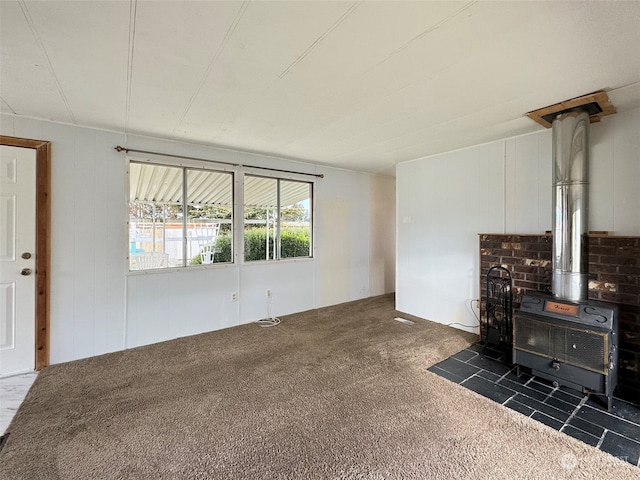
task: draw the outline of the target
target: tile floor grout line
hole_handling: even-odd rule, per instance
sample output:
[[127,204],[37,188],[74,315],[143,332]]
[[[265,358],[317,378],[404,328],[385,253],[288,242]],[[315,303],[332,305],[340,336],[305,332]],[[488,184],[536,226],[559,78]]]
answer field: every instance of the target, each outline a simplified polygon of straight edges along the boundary
[[[560,428],[560,432],[566,435],[571,436],[571,435],[565,432],[564,429],[566,427],[570,427],[578,431],[591,437],[597,438],[600,442],[600,436],[597,436],[578,427],[572,424],[565,423],[561,429]],[[579,440],[585,443],[586,443],[584,440]],[[575,438],[577,437],[572,437]]]
[[610,431],[606,428],[604,428],[604,430],[597,445],[594,447],[600,449],[603,442],[607,432]]
[[[628,435],[622,433],[611,429],[605,428],[607,427],[601,427],[606,429],[605,430],[605,431],[609,431],[616,435],[617,435],[625,439],[632,441],[632,442],[640,444],[640,442],[637,440],[628,436]],[[620,417],[615,417],[618,418]],[[591,423],[593,422],[588,422]]]
[[[546,394],[545,400],[538,400],[539,402],[557,410],[561,412],[563,411],[551,404],[545,403],[549,398],[555,398],[551,396],[555,391],[559,390],[559,387],[555,387],[550,393]],[[515,391],[514,395],[503,402],[502,405],[507,406],[505,405],[509,400],[514,399],[516,402],[515,397],[520,394],[536,400],[534,397],[530,397],[526,394],[521,392]],[[497,384],[496,385],[510,373],[514,370],[512,368],[493,383]],[[532,389],[543,394],[545,393],[527,386],[529,383],[534,380],[533,376],[522,385]],[[522,404],[527,406],[534,411],[528,416],[530,417],[536,412],[543,414],[544,412],[534,409],[526,404]],[[568,419],[563,423],[563,427],[560,429],[564,428],[565,423],[568,422],[575,412],[575,408],[573,412]],[[584,397],[581,401],[580,405],[586,401],[588,397]],[[513,390],[503,385],[499,385],[508,390]],[[545,414],[547,416],[555,419],[559,421],[558,419],[547,414]],[[482,372],[487,370],[481,369]],[[559,402],[563,400],[557,399]],[[563,402],[566,403],[570,405],[568,402]],[[471,376],[478,375],[475,374]],[[485,377],[480,377],[483,378]],[[489,379],[484,379],[487,380]],[[520,403],[522,402],[517,402]],[[589,432],[584,432],[587,433]]]
[[442,378],[444,378],[450,381],[454,381],[453,380],[448,379],[444,376],[436,372],[431,371],[428,369],[432,368],[435,368],[441,371],[450,375],[453,375],[461,378],[461,382],[453,382],[460,385],[467,379],[460,376],[442,368],[437,366],[437,364],[434,365],[425,368],[425,371],[430,371],[430,372],[435,374]]
[[517,401],[515,399],[516,395],[517,397],[518,392],[514,392],[514,394],[510,397],[505,400],[501,405],[505,406],[507,405],[505,404],[511,400]]
[[[565,422],[563,426],[560,431],[564,430],[564,427],[568,425],[571,419],[573,419],[575,416],[584,405],[587,401],[589,397],[590,396],[586,395],[585,396],[575,408]],[[578,428],[576,427],[574,426],[574,428]],[[589,432],[584,432],[587,433]]]
[[[614,414],[603,410],[602,413],[618,421],[621,421],[631,425],[631,426],[636,428],[640,427],[640,424],[636,423]],[[640,441],[636,440],[621,432],[614,430],[608,429],[602,425],[603,428],[605,428],[605,431],[609,431],[624,438],[632,441],[636,443],[640,443]],[[586,406],[592,410],[601,411],[589,405]],[[587,402],[589,398],[589,394],[585,398],[583,403]],[[595,425],[599,425],[592,421],[584,420],[590,423]]]
[[499,378],[496,382],[497,383],[506,378],[507,375],[513,371],[513,368],[511,369]]
[[469,359],[463,362],[464,363],[471,365],[473,364],[469,364],[469,361],[475,358],[480,355],[478,352],[472,352],[476,355],[469,358]]
[[[604,438],[604,434],[609,431],[619,436],[636,443],[640,443],[635,439],[630,437],[624,433],[607,428],[600,424],[589,420],[580,419],[590,424],[603,428],[605,430],[601,436],[600,440],[600,444]],[[581,401],[575,408],[566,421],[564,426],[573,418],[580,418],[576,416],[579,411],[579,409],[586,405],[586,406],[590,408],[594,408],[586,404],[589,399],[589,395],[585,395],[585,396]],[[617,420],[622,420],[633,425],[634,426],[638,426],[635,423],[607,412],[605,413]],[[595,437],[596,436],[579,428],[574,425],[569,425],[583,432],[591,435]],[[546,404],[554,408],[552,405]],[[563,426],[561,430],[565,428]]]

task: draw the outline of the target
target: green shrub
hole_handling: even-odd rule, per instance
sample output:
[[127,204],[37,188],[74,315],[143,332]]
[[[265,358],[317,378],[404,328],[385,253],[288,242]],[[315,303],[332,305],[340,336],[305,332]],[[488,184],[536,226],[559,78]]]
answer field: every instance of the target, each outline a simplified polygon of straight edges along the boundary
[[306,257],[310,256],[310,252],[309,229],[305,228],[299,228],[292,227],[281,230],[281,258]]
[[231,235],[222,235],[217,238],[215,246],[218,251],[214,256],[214,263],[223,262],[232,262],[232,254]]
[[[245,229],[244,234],[244,257],[245,261],[250,261],[265,260],[267,248],[266,245],[266,227],[256,227],[254,228]],[[270,235],[269,240],[269,259],[273,259],[273,248],[274,242],[273,235]]]
[[[302,227],[286,227],[281,230],[281,258],[307,257],[310,256],[310,250],[309,229]],[[247,228],[244,233],[244,249],[245,261],[255,261],[267,259],[266,252],[266,227]],[[274,239],[272,233],[269,239],[269,259],[273,259],[274,245]]]
[[[310,256],[310,248],[309,231],[307,228],[295,227],[289,227],[281,229],[281,258],[307,257]],[[244,230],[244,249],[245,261],[257,261],[266,259],[266,227],[255,227]],[[214,263],[232,262],[232,253],[231,236],[227,235],[221,235],[216,240],[215,247],[217,251],[214,256]],[[269,259],[273,259],[274,247],[274,241],[272,233],[269,239]],[[202,263],[202,259],[199,253],[190,261],[190,265],[198,265]]]

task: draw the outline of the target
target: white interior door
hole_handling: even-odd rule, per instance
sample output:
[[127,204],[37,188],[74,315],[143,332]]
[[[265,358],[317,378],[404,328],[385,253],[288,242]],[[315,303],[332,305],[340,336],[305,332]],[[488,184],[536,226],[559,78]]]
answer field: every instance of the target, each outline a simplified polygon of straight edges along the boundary
[[0,146],[0,240],[0,376],[6,376],[35,370],[35,266],[36,204],[35,200],[36,180],[36,153],[35,149]]

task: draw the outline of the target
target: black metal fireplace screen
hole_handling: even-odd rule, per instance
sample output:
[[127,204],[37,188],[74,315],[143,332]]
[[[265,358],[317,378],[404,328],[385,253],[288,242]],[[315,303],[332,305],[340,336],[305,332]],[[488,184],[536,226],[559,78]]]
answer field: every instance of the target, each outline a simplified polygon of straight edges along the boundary
[[517,315],[518,320],[515,326],[515,344],[519,350],[542,356],[561,363],[580,367],[595,372],[606,374],[608,369],[608,351],[607,332],[600,332],[590,331],[583,328],[575,328],[560,324],[550,322],[549,319],[541,321],[526,315]]

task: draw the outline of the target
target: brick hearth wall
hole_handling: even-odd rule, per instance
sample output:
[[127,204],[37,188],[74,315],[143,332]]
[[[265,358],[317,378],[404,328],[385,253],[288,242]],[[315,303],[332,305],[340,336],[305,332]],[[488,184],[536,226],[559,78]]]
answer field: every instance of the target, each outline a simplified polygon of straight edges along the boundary
[[[617,304],[620,311],[619,322],[620,362],[617,396],[640,404],[640,237],[617,237],[602,235],[589,235],[589,298]],[[486,274],[490,267],[500,265],[508,269],[513,277],[514,309],[519,308],[523,294],[535,291],[551,292],[551,274],[552,238],[550,234],[536,235],[480,234],[479,239],[480,256],[481,318],[485,319]]]

